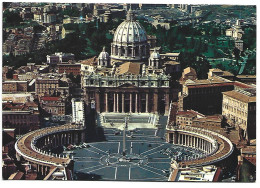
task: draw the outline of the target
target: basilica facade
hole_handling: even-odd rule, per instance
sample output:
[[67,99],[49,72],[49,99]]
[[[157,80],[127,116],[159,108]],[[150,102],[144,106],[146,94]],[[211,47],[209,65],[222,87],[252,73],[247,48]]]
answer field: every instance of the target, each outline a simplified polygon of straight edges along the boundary
[[112,44],[111,45],[111,54],[110,56],[104,47],[103,50],[98,57],[94,57],[83,61],[81,61],[81,84],[86,105],[90,108],[94,109],[98,112],[133,113],[153,113],[168,114],[170,103],[174,94],[170,87],[170,74],[166,73],[166,67],[164,66],[164,62],[169,63],[170,59],[163,60],[156,48],[152,49],[147,40],[147,35],[145,30],[139,22],[135,20],[134,14],[130,9],[127,14],[126,20],[119,25],[115,32]]

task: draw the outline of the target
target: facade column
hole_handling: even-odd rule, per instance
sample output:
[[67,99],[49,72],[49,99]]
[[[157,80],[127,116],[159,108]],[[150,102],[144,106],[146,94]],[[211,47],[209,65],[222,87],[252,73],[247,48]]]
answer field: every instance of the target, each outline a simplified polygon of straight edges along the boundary
[[158,93],[156,90],[153,95],[153,111],[154,113],[158,113]]
[[181,145],[184,145],[184,138],[182,133],[181,136]]
[[122,94],[122,113],[124,113],[125,112],[124,107],[124,101],[125,97],[123,92]]
[[117,112],[119,112],[119,93],[117,93]]
[[99,91],[96,91],[95,94],[95,98],[96,102],[95,100],[96,106],[96,111],[99,112],[100,112],[100,95]]
[[116,112],[116,94],[114,92],[114,99],[113,108],[113,112]]
[[118,50],[118,56],[121,56],[121,47],[119,45]]
[[126,58],[128,55],[128,48],[126,47],[124,47],[125,51],[125,54],[124,54]]
[[70,144],[70,140],[69,135],[70,137],[69,133],[66,134],[67,138],[67,144]]
[[132,50],[132,57],[135,57],[135,47],[133,45]]
[[130,113],[132,113],[132,93],[130,93]]
[[139,57],[142,57],[142,51],[141,53],[142,49],[141,51],[141,46],[139,46]]
[[178,133],[178,143],[180,146],[181,142],[180,144],[181,134]]
[[148,107],[149,103],[149,95],[150,94],[146,93],[146,113],[148,113],[149,109],[148,110],[149,105]]
[[135,106],[135,113],[138,113],[138,93],[136,93]]
[[105,101],[106,105],[105,103],[106,108],[106,112],[110,111],[108,109],[108,93],[105,93]]

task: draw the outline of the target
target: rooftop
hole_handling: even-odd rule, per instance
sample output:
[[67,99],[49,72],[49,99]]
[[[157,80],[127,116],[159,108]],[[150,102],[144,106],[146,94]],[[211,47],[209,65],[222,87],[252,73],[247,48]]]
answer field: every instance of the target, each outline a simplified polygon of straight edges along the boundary
[[186,111],[178,111],[176,115],[183,116],[196,117],[198,115],[204,117],[204,115],[199,113],[199,112],[192,110],[188,110]]
[[94,57],[84,60],[80,61],[81,64],[88,65],[92,65],[97,63],[98,59],[95,55]]
[[234,90],[231,91],[223,92],[223,95],[225,95],[238,100],[246,103],[255,102],[256,102],[256,96],[250,96],[245,93],[241,93],[241,92]]
[[120,75],[123,74],[130,74],[139,75],[140,73],[141,65],[137,63],[128,62],[126,63],[125,63],[119,66],[119,68],[117,70],[116,74]]
[[189,67],[188,67],[184,69],[183,72],[185,74],[191,73],[196,74],[196,72],[193,68]]
[[40,98],[42,99],[40,100],[47,101],[57,101],[61,98],[59,97],[53,97],[45,96]]

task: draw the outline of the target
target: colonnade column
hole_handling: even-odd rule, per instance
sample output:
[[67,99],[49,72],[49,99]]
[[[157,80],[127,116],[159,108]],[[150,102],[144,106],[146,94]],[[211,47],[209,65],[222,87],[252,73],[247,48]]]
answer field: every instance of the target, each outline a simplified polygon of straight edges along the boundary
[[138,93],[136,93],[135,106],[135,113],[139,112],[138,111]]
[[132,50],[132,57],[135,57],[135,49],[133,45]]
[[149,95],[150,94],[146,93],[146,113],[148,113],[148,109],[149,101]]

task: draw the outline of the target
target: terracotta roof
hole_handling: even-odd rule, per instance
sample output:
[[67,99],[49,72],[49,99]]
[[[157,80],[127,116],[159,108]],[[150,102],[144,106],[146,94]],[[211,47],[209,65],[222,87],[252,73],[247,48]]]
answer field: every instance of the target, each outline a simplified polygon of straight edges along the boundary
[[9,180],[21,180],[24,174],[23,172],[17,172],[13,174],[9,177]]
[[186,111],[178,111],[176,115],[182,116],[186,116],[193,117],[198,116],[196,115],[204,116],[204,115],[197,112],[193,110],[190,110]]
[[196,121],[204,122],[205,121],[212,121],[217,122],[215,121],[221,122],[223,118],[223,116],[221,115],[210,115],[212,116],[207,116],[203,118],[197,118]]
[[248,146],[246,147],[241,149],[241,153],[244,154],[256,154],[256,146]]
[[129,73],[137,75],[140,74],[140,69],[141,67],[139,63],[136,63],[128,62],[126,63],[125,63],[119,66],[119,67],[116,74],[120,75],[123,74],[129,74]]
[[235,81],[237,82],[234,82],[234,85],[242,88],[254,88],[252,86],[239,82]]
[[167,61],[163,64],[166,65],[179,65],[181,63],[174,61]]
[[89,59],[83,60],[79,63],[87,65],[92,65],[96,64],[98,60],[96,56],[93,57]]
[[249,96],[245,94],[243,94],[237,91],[233,90],[232,91],[222,92],[223,94],[238,100],[246,103],[255,102],[256,102],[256,96]]
[[59,97],[50,97],[44,96],[46,97],[41,97],[41,100],[46,101],[57,101],[61,98]]
[[185,68],[183,72],[185,73],[183,74],[186,74],[191,73],[196,74],[196,72],[193,68],[189,67],[188,67],[186,68]]
[[217,68],[212,68],[214,69],[210,69],[208,70],[214,73],[215,72],[224,72],[222,70]]
[[256,75],[238,75],[235,77],[240,78],[252,78],[256,79]]
[[231,82],[229,83],[214,83],[202,84],[188,85],[186,86],[189,88],[200,88],[211,87],[226,86],[231,85],[231,86],[235,84]]
[[233,76],[235,75],[227,71],[223,71],[223,75],[221,76]]

